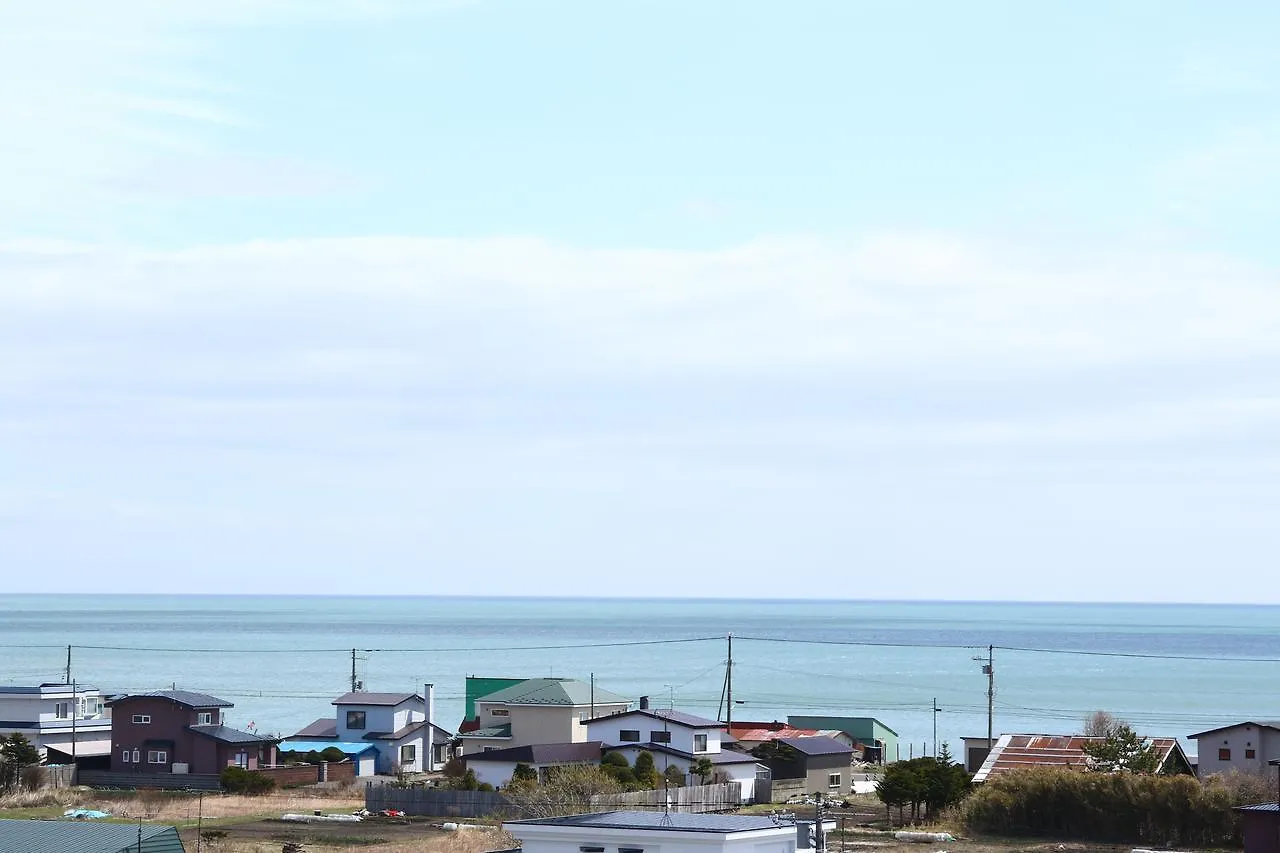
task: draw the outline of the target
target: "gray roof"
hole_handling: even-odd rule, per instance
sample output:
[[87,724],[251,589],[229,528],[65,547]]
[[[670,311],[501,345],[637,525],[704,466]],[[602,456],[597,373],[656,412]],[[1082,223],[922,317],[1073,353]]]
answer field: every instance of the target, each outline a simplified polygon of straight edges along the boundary
[[331,717],[318,719],[297,732],[291,737],[312,739],[329,738],[337,739],[337,732],[336,721]]
[[1235,810],[1238,811],[1253,812],[1280,813],[1280,803],[1262,803],[1258,804],[1237,807]]
[[[0,819],[0,851],[40,851],[44,853],[122,853],[137,849],[139,834],[138,824],[103,823],[74,821]],[[143,825],[141,829],[144,850],[148,853],[181,853],[184,849],[174,826]]]
[[630,699],[603,689],[597,686],[593,691],[590,684],[573,679],[555,678],[536,678],[527,680],[479,698],[479,702],[498,702],[515,705],[589,706],[593,704],[630,704]]
[[595,722],[639,715],[670,722],[690,728],[728,728],[725,723],[696,715],[676,710],[654,709],[637,709],[593,718],[587,722]]
[[218,698],[208,694],[184,690],[158,690],[142,693],[134,693],[116,697],[104,704],[111,706],[128,700],[142,698],[162,698],[194,708],[225,708],[234,707],[234,703]]
[[495,750],[464,756],[466,762],[483,761],[543,763],[599,762],[602,752],[602,744],[598,741],[527,745]]
[[830,737],[822,736],[812,736],[808,737],[780,738],[777,741],[787,745],[806,755],[814,756],[819,755],[850,753],[854,751],[852,747]]
[[1268,728],[1280,730],[1280,721],[1248,720],[1223,726],[1189,735],[1188,739],[1197,739],[1201,737],[1241,726],[1252,725],[1261,728]]
[[192,732],[226,743],[259,743],[275,741],[273,738],[240,730],[224,725],[196,725],[187,727]]
[[510,739],[512,736],[512,728],[510,723],[501,725],[483,728],[461,733],[459,737],[466,738],[501,738]]
[[670,747],[664,744],[648,743],[623,743],[604,747],[606,751],[620,751],[631,748],[681,757],[693,761],[702,758],[706,758],[714,765],[761,763],[760,760],[748,754],[730,750],[713,753],[691,753]]
[[629,811],[613,811],[600,813],[510,821],[505,824],[516,827],[524,825],[577,826],[596,828],[635,830],[701,832],[724,834],[774,829],[780,826],[791,827],[790,823],[779,823],[767,815],[700,814]]
[[334,700],[331,704],[338,705],[396,706],[404,702],[412,700],[424,701],[421,695],[414,693],[397,693],[350,692]]
[[[393,732],[371,732],[364,735],[364,740],[399,740],[417,732],[427,724],[423,719],[419,721],[412,722]],[[432,743],[450,743],[454,736],[438,725],[432,723]]]

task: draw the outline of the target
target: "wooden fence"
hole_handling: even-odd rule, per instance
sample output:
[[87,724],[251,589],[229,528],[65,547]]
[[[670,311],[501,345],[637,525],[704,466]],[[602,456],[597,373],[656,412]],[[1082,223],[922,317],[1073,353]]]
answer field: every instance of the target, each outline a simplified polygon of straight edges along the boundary
[[[499,792],[465,791],[423,787],[400,788],[387,785],[367,785],[365,793],[365,808],[375,812],[389,808],[404,811],[407,815],[458,818],[500,817],[510,819],[526,817],[518,805]],[[594,796],[580,811],[637,810],[659,810],[669,802],[672,811],[695,813],[727,811],[741,807],[741,784],[733,782],[698,786]]]
[[156,774],[81,770],[78,774],[78,784],[100,788],[188,790],[221,791],[221,786],[218,774]]

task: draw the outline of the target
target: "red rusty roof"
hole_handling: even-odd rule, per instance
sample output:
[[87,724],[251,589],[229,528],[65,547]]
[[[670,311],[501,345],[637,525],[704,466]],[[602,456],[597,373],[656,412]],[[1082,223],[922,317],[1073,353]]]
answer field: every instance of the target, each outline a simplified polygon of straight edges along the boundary
[[730,732],[738,741],[757,741],[761,742],[783,738],[806,737],[816,736],[818,730],[792,728],[786,725],[780,728],[768,727],[744,728],[736,726],[730,727]]
[[[1090,760],[1082,748],[1086,743],[1104,740],[1100,737],[1048,735],[1007,734],[1001,736],[974,777],[974,782],[981,782],[994,776],[1020,769],[1039,767],[1053,767],[1075,769],[1084,769]],[[1163,768],[1175,751],[1183,764],[1190,767],[1175,737],[1154,737],[1148,739],[1159,757],[1159,767]]]

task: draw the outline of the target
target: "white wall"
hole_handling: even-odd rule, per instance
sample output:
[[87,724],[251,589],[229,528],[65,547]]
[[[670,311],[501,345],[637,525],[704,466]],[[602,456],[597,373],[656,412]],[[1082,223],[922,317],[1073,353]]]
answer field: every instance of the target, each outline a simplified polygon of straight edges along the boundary
[[[1197,774],[1202,778],[1212,774],[1236,770],[1249,773],[1274,775],[1267,762],[1280,757],[1280,731],[1250,724],[1241,724],[1205,736],[1197,740],[1198,763]],[[1224,760],[1219,757],[1221,749],[1230,749],[1230,760]],[[1254,751],[1254,758],[1246,758],[1249,749]]]
[[517,762],[502,762],[480,761],[478,762],[468,762],[467,767],[475,772],[477,781],[481,783],[488,783],[496,788],[505,786],[511,778]]
[[603,741],[610,744],[622,744],[620,732],[627,729],[638,730],[641,742],[651,742],[651,732],[670,732],[671,739],[668,745],[683,752],[694,752],[694,734],[703,734],[707,735],[707,749],[697,751],[701,754],[719,753],[721,749],[721,728],[706,728],[692,729],[681,724],[659,719],[642,714],[628,714],[594,720],[587,726],[588,734],[584,739]]
[[582,846],[602,846],[608,851],[616,851],[620,846],[641,848],[662,853],[796,853],[796,832],[794,825],[734,834],[726,838],[720,834],[669,830],[615,830],[581,827],[533,826],[508,823],[502,826],[519,840],[524,853],[577,853]]

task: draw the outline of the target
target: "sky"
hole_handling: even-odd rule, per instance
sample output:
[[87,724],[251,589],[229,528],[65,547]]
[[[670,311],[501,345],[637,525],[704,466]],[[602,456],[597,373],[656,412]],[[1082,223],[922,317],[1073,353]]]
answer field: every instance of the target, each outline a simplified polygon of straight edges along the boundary
[[77,0],[0,3],[0,323],[0,559],[7,592],[319,593],[1280,602],[1280,240],[1280,3],[1165,0],[1067,3],[690,0]]

